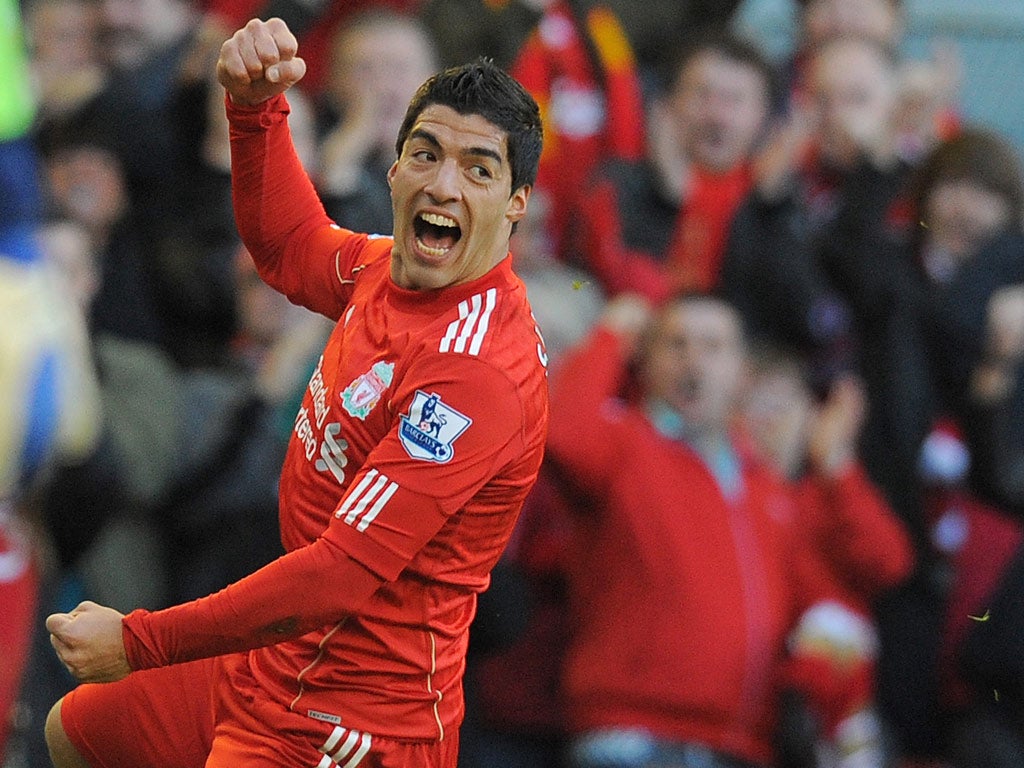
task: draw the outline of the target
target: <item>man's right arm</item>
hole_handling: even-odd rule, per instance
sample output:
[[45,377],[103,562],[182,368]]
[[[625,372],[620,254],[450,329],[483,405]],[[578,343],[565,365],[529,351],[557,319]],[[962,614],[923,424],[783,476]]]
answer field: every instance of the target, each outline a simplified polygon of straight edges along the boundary
[[623,294],[608,303],[599,322],[581,345],[567,353],[551,376],[549,436],[547,445],[550,457],[577,482],[582,490],[597,492],[606,484],[616,464],[619,447],[609,427],[615,420],[616,400],[626,382],[629,363],[638,345],[642,329],[649,320],[650,309],[645,300],[634,294]]
[[218,78],[227,91],[226,107],[230,128],[233,201],[237,228],[263,279],[294,302],[337,320],[347,301],[349,288],[344,278],[361,250],[366,238],[337,228],[327,215],[312,184],[295,151],[287,121],[289,107],[283,93],[303,76],[306,67],[297,54],[295,38],[279,18],[266,21],[252,20],[223,44],[217,66]]
[[351,288],[351,269],[363,256],[367,237],[337,227],[327,215],[315,190],[295,152],[287,122],[288,106],[282,94],[256,107],[246,107],[226,102],[231,134],[232,191],[237,227],[262,279],[295,303],[337,320],[347,303]]

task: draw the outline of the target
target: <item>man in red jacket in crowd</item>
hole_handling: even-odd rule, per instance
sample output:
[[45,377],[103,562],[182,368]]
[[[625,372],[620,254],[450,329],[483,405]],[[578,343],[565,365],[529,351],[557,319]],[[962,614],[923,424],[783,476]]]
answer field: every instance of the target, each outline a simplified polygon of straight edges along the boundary
[[778,474],[748,456],[733,433],[733,421],[746,377],[747,349],[739,316],[729,304],[708,294],[673,297],[652,315],[646,303],[629,294],[612,301],[590,339],[564,359],[552,384],[550,458],[586,500],[570,571],[571,634],[563,679],[575,768],[664,764],[736,768],[771,765],[777,704],[789,636],[804,610],[835,594],[805,536],[791,490]]
[[338,320],[299,409],[281,476],[281,535],[287,554],[214,595],[161,611],[121,613],[89,602],[46,621],[60,659],[82,681],[108,684],[79,686],[52,709],[46,735],[56,766],[297,766],[382,768],[395,765],[455,768],[463,709],[462,678],[470,620],[540,467],[547,427],[546,353],[507,249],[511,230],[525,214],[542,142],[537,103],[510,77],[486,59],[445,71],[426,81],[411,103],[397,140],[397,159],[388,173],[394,204],[394,238],[360,234],[338,227],[326,216],[291,144],[284,91],[305,73],[294,37],[281,20],[251,21],[222,46],[217,74],[227,91],[236,215],[239,230],[263,278],[295,302]]

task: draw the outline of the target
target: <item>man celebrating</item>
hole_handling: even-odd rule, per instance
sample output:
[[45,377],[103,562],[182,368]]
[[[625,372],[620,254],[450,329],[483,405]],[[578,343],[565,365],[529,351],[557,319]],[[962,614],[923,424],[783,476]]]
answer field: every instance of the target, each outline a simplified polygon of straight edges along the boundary
[[55,649],[80,681],[117,683],[80,686],[54,706],[46,727],[54,764],[65,766],[455,766],[463,704],[461,681],[470,620],[541,462],[547,426],[546,355],[520,281],[511,271],[507,240],[526,210],[541,148],[540,112],[528,94],[508,75],[485,60],[435,74],[414,96],[396,142],[398,157],[388,173],[394,208],[394,237],[366,236],[340,228],[327,217],[291,146],[284,93],[306,71],[293,35],[281,20],[251,21],[222,46],[217,73],[228,94],[236,224],[264,279],[295,302],[338,320],[304,396],[280,479],[281,536],[288,554],[212,596],[157,612],[137,610],[127,615],[88,602],[46,620]]

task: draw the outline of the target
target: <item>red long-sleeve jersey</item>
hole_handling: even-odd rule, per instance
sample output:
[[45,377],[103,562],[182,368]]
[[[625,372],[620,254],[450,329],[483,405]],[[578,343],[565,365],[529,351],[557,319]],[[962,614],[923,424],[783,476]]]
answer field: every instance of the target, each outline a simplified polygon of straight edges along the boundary
[[546,358],[522,285],[507,259],[476,281],[434,291],[403,290],[390,279],[391,239],[341,230],[328,219],[293,151],[286,123],[287,102],[280,96],[259,108],[230,107],[236,214],[240,232],[264,279],[295,302],[339,320],[304,393],[281,474],[279,524],[287,555],[214,596],[158,613],[135,612],[125,619],[126,646],[133,669],[255,647],[244,661],[262,692],[288,709],[378,735],[404,739],[439,740],[462,720],[461,682],[468,632],[477,593],[484,589],[540,466],[547,427]]

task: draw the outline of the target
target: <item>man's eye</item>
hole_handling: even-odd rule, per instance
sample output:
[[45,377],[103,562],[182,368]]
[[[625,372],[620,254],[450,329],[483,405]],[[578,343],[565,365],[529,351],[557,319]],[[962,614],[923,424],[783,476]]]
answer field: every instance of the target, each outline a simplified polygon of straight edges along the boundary
[[425,149],[413,151],[412,157],[417,160],[425,162],[429,162],[433,160],[434,156],[432,152]]
[[476,177],[480,179],[488,179],[492,178],[492,174],[489,169],[481,165],[475,165],[471,167],[471,173]]

